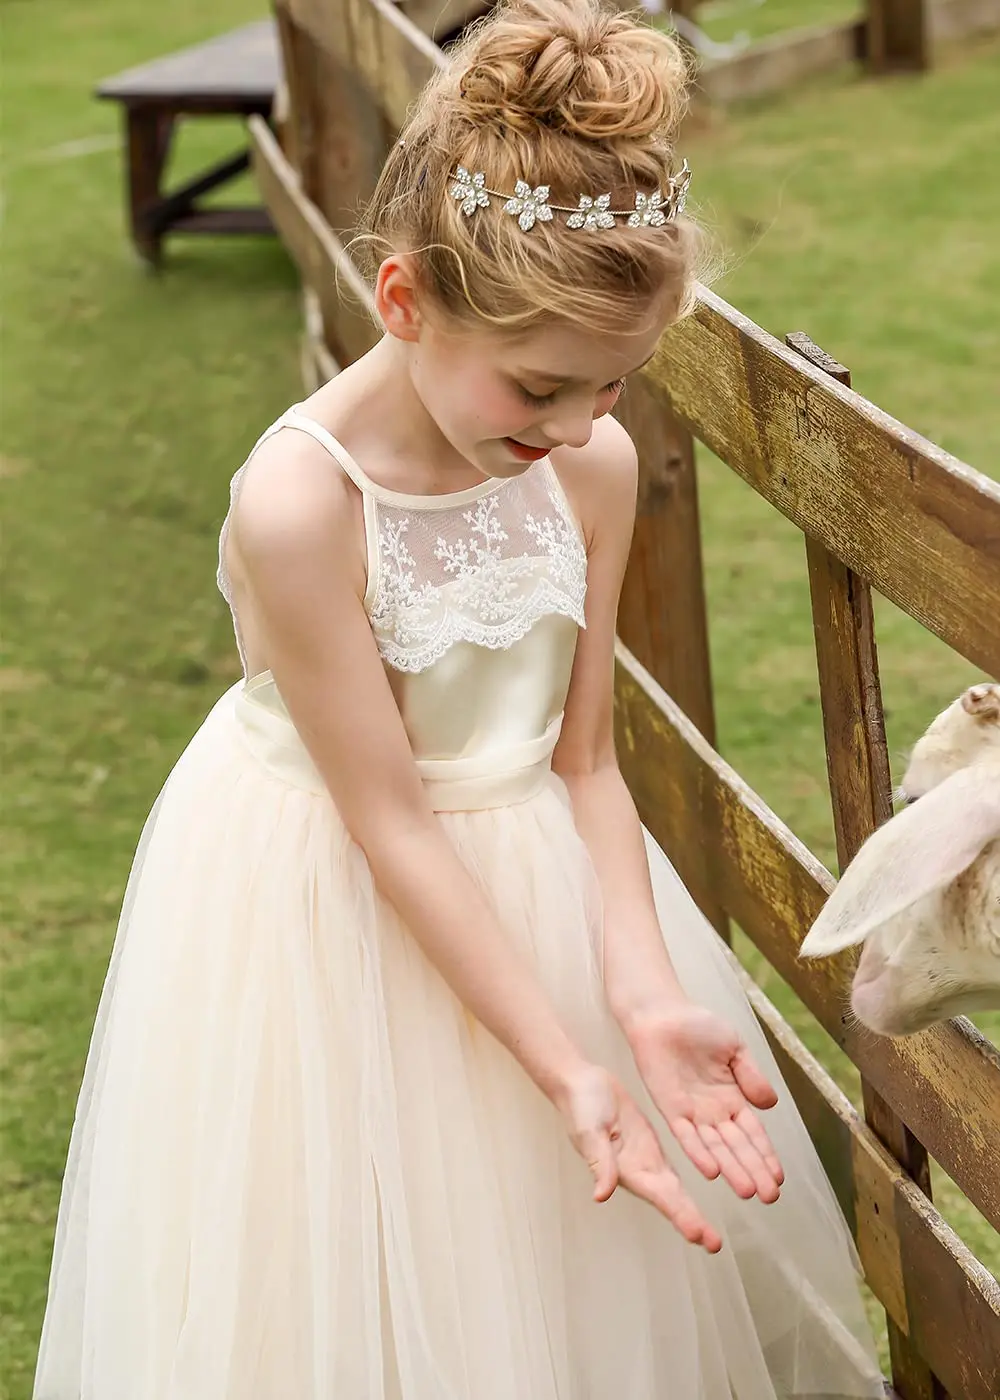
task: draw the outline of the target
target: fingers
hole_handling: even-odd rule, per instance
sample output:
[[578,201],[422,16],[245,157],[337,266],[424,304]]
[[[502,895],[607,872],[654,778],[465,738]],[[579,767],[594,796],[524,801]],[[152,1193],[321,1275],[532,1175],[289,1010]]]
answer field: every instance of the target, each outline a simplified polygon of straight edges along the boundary
[[[766,1204],[773,1204],[779,1198],[781,1179],[768,1165],[758,1146],[750,1140],[741,1123],[732,1120],[720,1122],[717,1126],[720,1137],[741,1170],[741,1176],[751,1183],[750,1195],[755,1194]],[[739,1195],[747,1194],[732,1182]],[[747,1115],[752,1116],[748,1110]]]
[[776,1106],[778,1100],[778,1096],[770,1083],[757,1067],[746,1046],[742,1044],[730,1062],[732,1072],[738,1086],[746,1099],[757,1108],[766,1109]]
[[747,1109],[736,1115],[733,1120],[743,1131],[746,1137],[758,1152],[768,1170],[779,1186],[784,1182],[784,1172],[779,1158],[763,1126],[751,1110]]
[[718,1125],[710,1124],[700,1124],[697,1130],[704,1148],[711,1153],[723,1178],[740,1197],[748,1199],[756,1195],[756,1187],[754,1177],[742,1164],[732,1150],[729,1132],[724,1138],[720,1131],[721,1127],[730,1127],[726,1122]]
[[616,1143],[620,1138],[620,1132],[615,1125],[608,1133],[602,1132],[594,1134],[586,1158],[594,1179],[594,1200],[600,1203],[607,1201],[615,1191],[619,1181],[619,1173],[616,1147]]
[[663,1214],[687,1242],[701,1247],[710,1253],[718,1253],[722,1247],[722,1239],[681,1185],[675,1173],[668,1168],[646,1180],[640,1178],[631,1184],[627,1181],[622,1181],[633,1193],[645,1199]]
[[770,1204],[778,1199],[785,1176],[769,1139],[748,1109],[735,1121],[696,1125],[686,1119],[674,1120],[668,1125],[694,1166],[709,1180],[715,1180],[721,1175],[741,1198],[749,1199],[756,1195],[764,1202]]
[[688,1119],[680,1118],[668,1122],[668,1126],[682,1148],[695,1167],[709,1180],[716,1180],[720,1174],[720,1166],[713,1151],[703,1142],[695,1125]]

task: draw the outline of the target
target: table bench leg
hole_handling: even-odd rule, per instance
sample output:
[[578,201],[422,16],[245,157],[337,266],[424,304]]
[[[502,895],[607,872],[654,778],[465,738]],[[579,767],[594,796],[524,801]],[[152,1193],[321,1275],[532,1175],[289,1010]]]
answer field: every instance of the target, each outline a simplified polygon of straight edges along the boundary
[[160,264],[162,233],[157,221],[158,207],[162,199],[161,180],[170,149],[174,126],[174,114],[144,107],[138,107],[127,110],[128,192],[130,229],[133,241],[140,255],[154,267]]

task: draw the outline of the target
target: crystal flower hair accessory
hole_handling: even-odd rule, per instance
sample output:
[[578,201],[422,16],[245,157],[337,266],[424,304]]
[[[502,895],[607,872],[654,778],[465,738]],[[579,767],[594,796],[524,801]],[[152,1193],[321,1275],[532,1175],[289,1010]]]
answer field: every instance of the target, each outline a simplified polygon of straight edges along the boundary
[[552,222],[556,213],[567,215],[565,225],[568,229],[592,231],[615,228],[619,219],[625,219],[628,227],[659,227],[683,214],[692,171],[685,159],[680,170],[668,180],[665,193],[658,188],[651,193],[637,192],[634,199],[634,209],[612,210],[610,193],[594,196],[581,194],[576,208],[549,203],[550,186],[542,185],[532,188],[525,180],[516,181],[513,194],[487,188],[485,172],[472,173],[459,164],[453,174],[450,196],[459,202],[463,216],[472,217],[479,209],[491,207],[492,199],[504,200],[503,212],[515,218],[523,232],[528,233],[537,222]]

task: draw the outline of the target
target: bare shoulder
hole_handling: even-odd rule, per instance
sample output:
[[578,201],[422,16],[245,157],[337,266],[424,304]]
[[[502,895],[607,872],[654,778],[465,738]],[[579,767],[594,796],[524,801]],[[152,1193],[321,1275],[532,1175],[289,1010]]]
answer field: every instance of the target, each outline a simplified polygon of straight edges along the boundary
[[353,554],[360,511],[356,490],[330,454],[308,435],[290,429],[277,432],[259,447],[245,467],[233,511],[231,536],[241,563],[251,568],[267,567],[318,553],[340,556]]
[[631,531],[635,508],[638,474],[636,449],[626,429],[609,414],[595,421],[592,437],[585,447],[558,449],[552,453],[552,463],[581,525],[589,548],[597,536],[608,528]]

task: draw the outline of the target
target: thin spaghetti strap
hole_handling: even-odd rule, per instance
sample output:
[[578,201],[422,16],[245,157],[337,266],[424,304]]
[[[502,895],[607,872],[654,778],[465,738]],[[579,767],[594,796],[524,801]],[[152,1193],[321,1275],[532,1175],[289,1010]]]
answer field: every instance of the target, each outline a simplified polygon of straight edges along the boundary
[[366,495],[377,494],[379,488],[372,482],[347,450],[328,429],[313,419],[299,412],[297,405],[285,413],[279,421],[280,426],[296,428],[310,435],[335,459],[352,482]]
[[364,599],[366,610],[370,607],[376,594],[379,578],[378,531],[375,500],[378,490],[343,445],[323,426],[311,418],[299,412],[297,404],[283,414],[275,426],[292,428],[307,433],[330,454],[361,493],[363,502],[367,571],[366,589]]

